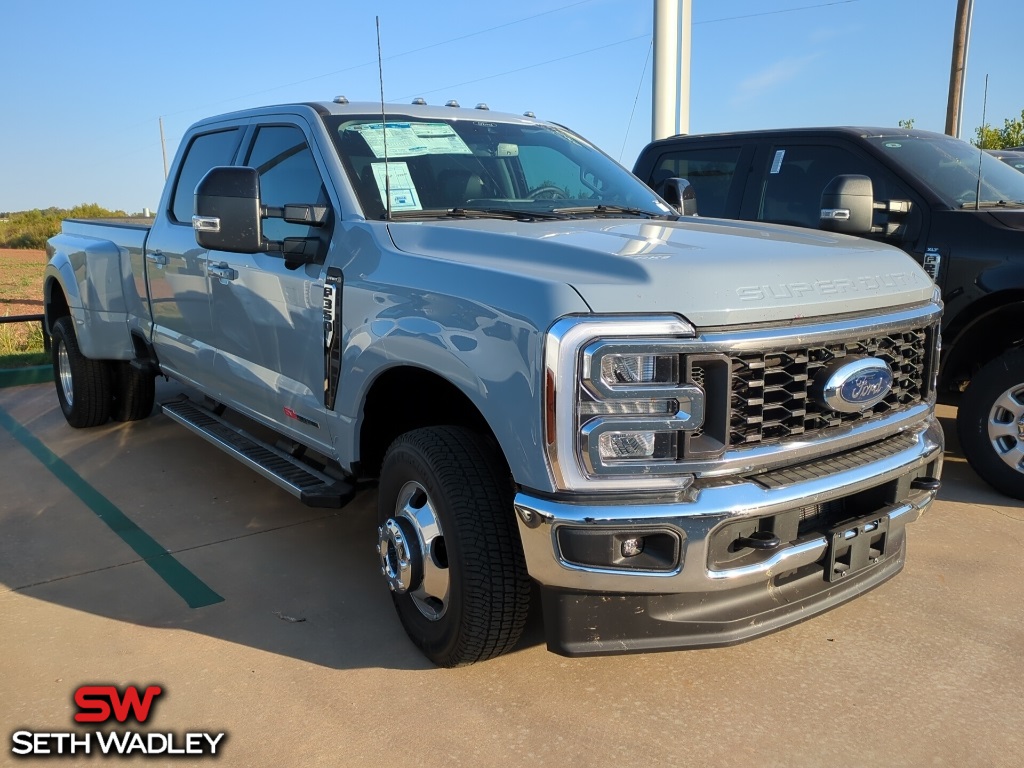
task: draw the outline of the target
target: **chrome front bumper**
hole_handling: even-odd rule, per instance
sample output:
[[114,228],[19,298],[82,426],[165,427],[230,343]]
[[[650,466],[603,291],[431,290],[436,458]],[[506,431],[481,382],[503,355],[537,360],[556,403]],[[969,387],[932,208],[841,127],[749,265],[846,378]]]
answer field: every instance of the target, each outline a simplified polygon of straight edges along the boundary
[[[937,420],[933,417],[891,439],[895,446],[868,460],[857,461],[859,450],[840,462],[825,459],[770,474],[771,482],[763,481],[764,476],[718,478],[696,486],[692,501],[642,505],[578,504],[517,493],[514,503],[528,569],[541,586],[592,593],[642,594],[714,593],[771,581],[776,575],[818,562],[825,556],[829,543],[824,535],[811,535],[785,543],[758,562],[720,569],[709,567],[709,547],[714,531],[735,520],[767,517],[809,505],[847,497],[909,475],[940,476],[944,438]],[[654,530],[675,532],[681,543],[677,565],[667,570],[648,571],[598,567],[569,562],[560,550],[558,532],[560,528],[643,533]],[[935,490],[914,490],[878,514],[888,514],[891,551],[902,548],[905,525],[917,519],[935,497]]]

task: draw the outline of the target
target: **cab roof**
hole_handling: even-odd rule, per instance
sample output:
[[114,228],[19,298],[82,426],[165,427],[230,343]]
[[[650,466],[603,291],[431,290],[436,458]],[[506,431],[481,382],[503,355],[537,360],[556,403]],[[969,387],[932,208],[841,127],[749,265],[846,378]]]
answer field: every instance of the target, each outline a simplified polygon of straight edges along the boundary
[[[381,115],[381,102],[350,102],[346,100],[325,101],[271,105],[232,112],[209,117],[199,121],[195,125],[208,123],[295,112],[311,111],[321,116],[370,115]],[[511,123],[541,123],[530,113],[519,115],[494,111],[482,104],[471,108],[443,105],[385,103],[384,108],[385,115],[399,115],[423,119],[441,119],[486,120]]]

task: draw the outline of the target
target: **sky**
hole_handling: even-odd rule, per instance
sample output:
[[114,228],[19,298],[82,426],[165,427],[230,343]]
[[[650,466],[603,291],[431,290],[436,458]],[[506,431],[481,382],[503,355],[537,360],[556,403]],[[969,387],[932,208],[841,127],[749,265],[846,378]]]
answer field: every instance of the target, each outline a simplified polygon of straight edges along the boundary
[[[93,203],[131,213],[158,206],[164,179],[159,121],[162,117],[169,162],[189,124],[208,116],[259,105],[332,99],[341,93],[353,101],[380,99],[375,16],[380,18],[385,101],[404,104],[419,96],[434,104],[456,98],[464,107],[486,102],[494,111],[525,112],[572,127],[629,168],[651,136],[653,0],[454,0],[427,3],[410,0],[325,0],[316,4],[258,0],[176,0],[172,3],[108,0],[9,0],[2,5],[3,42],[0,46],[0,212]],[[944,130],[956,0],[692,0],[690,133],[821,125],[893,125],[914,118],[916,128]],[[989,75],[986,122],[997,127],[1024,110],[1024,90],[1019,83],[1019,0],[975,0],[964,103],[964,138],[982,123],[985,79]]]

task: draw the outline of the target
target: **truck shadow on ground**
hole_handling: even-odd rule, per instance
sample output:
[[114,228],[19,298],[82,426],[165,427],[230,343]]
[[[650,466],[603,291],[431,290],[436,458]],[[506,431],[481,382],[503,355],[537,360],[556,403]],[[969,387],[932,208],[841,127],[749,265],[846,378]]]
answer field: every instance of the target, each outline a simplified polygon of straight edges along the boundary
[[[111,424],[92,430],[70,430],[55,404],[51,385],[22,388],[31,400],[12,409],[8,391],[0,402],[20,423],[222,600],[191,608],[177,586],[139,556],[88,506],[39,462],[20,456],[31,475],[16,482],[3,474],[18,467],[0,468],[1,485],[26,488],[0,504],[0,527],[6,541],[0,548],[0,583],[20,594],[105,618],[158,629],[184,630],[334,669],[377,668],[430,670],[433,666],[406,637],[380,573],[376,547],[376,489],[367,488],[341,510],[311,509],[161,414],[133,424]],[[518,650],[544,642],[538,594]],[[47,492],[34,497],[27,489],[46,487]],[[4,447],[14,442],[0,429]]]

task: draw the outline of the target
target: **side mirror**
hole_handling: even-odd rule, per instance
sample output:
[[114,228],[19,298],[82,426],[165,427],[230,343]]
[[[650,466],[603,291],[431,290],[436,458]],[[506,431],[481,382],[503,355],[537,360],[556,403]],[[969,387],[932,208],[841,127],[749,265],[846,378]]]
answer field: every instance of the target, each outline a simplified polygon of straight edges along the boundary
[[200,181],[195,190],[193,226],[197,243],[205,249],[244,253],[254,253],[265,249],[262,239],[260,194],[258,172],[251,167],[213,167]]
[[677,177],[672,177],[663,182],[661,193],[663,198],[683,216],[697,216],[697,204],[695,188],[685,179]]
[[826,185],[821,195],[820,208],[820,229],[852,235],[865,235],[872,232],[872,221],[874,210],[874,199],[873,186],[870,177],[862,175],[841,175],[836,177]]

